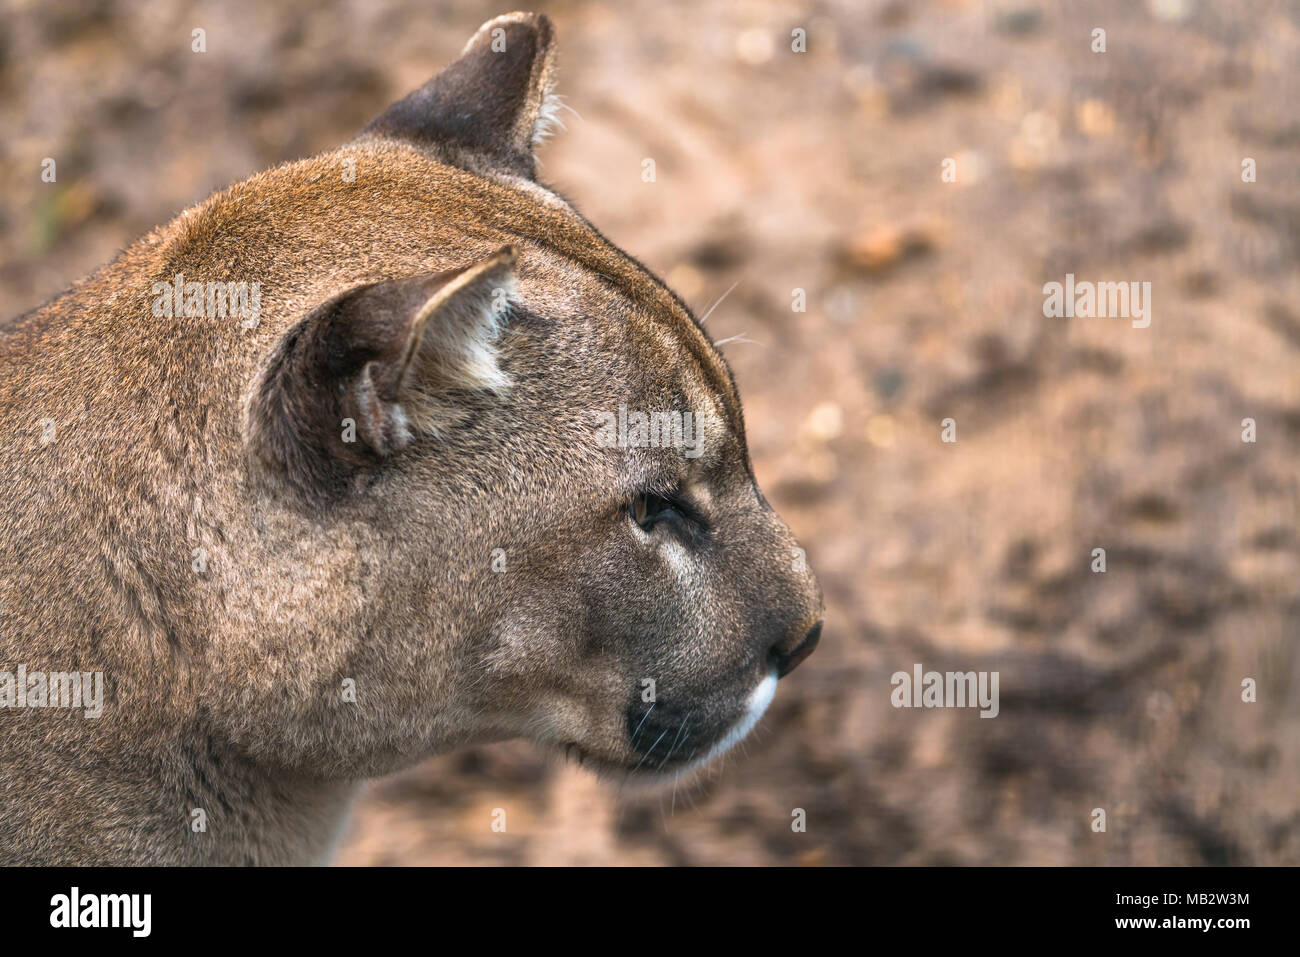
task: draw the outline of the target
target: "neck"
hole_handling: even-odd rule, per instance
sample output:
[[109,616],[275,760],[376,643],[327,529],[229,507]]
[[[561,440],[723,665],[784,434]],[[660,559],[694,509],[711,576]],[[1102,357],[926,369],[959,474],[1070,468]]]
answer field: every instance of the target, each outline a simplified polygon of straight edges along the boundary
[[348,813],[359,786],[356,782],[318,779],[291,772],[264,768],[211,738],[190,736],[169,743],[161,754],[119,752],[106,762],[83,767],[66,760],[0,763],[0,857],[0,863],[89,865],[327,865],[346,827]]

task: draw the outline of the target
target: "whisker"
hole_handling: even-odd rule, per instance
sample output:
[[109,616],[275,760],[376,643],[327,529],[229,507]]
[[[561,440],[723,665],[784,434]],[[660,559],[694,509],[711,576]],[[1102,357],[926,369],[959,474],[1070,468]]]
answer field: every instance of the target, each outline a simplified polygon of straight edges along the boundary
[[634,731],[631,744],[633,748],[635,748],[637,738],[641,729],[649,715],[657,703],[658,702],[652,702],[650,707],[645,714]]
[[698,322],[702,326],[715,309],[719,306],[736,287],[740,281],[738,279],[710,308]]
[[737,335],[718,340],[714,342],[715,347],[721,346],[733,342],[742,342],[760,345],[766,345],[758,341],[747,338],[745,332]]
[[662,769],[666,764],[677,747],[678,741],[686,727],[690,712],[684,719],[673,741],[667,754],[662,762],[658,765],[658,769]]
[[667,733],[668,728],[666,728],[646,752],[641,760],[633,769],[633,773],[638,770],[645,761],[650,755]]

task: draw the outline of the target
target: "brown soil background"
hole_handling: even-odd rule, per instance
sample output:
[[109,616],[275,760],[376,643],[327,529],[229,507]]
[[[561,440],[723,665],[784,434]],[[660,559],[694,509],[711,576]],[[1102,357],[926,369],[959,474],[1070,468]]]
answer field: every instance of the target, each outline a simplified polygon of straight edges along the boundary
[[[728,354],[743,392],[758,478],[806,547],[828,597],[827,627],[820,651],[785,682],[756,736],[703,780],[660,794],[627,794],[521,742],[448,754],[370,788],[339,857],[341,863],[1247,864],[1300,862],[1300,660],[1295,639],[1300,598],[1300,295],[1300,82],[1300,12],[1292,3],[1166,0],[596,4],[544,3],[558,28],[567,129],[542,150],[542,173],[613,239],[667,278],[701,313],[736,282],[707,325]],[[479,23],[507,7],[411,0],[63,3],[7,2],[0,17],[0,312],[14,316],[62,290],[156,223],[253,171],[341,143],[373,114],[451,60]],[[891,708],[889,676],[913,665],[1001,672],[1001,714]],[[1153,283],[1153,321],[1043,318],[1043,283],[1077,278]],[[44,156],[58,159],[57,184],[39,181]],[[1107,548],[1107,573],[1089,571],[1092,548]],[[192,28],[207,30],[207,54],[190,53]],[[1258,703],[1239,700],[1243,677],[1258,681]],[[958,442],[940,443],[942,418],[957,420]],[[1107,833],[1089,830],[1093,807],[1109,812]],[[1090,51],[1092,28],[1107,29],[1107,53]],[[1242,158],[1257,160],[1258,182],[1241,182]],[[793,28],[807,30],[807,53],[790,52]],[[1244,417],[1258,421],[1258,442],[1241,442]],[[492,809],[507,810],[507,833],[490,830]],[[807,811],[807,833],[791,831],[792,809]],[[956,159],[957,183],[941,182],[943,159]],[[657,182],[640,181],[645,157],[657,161]],[[793,289],[806,290],[807,312],[791,311]]]

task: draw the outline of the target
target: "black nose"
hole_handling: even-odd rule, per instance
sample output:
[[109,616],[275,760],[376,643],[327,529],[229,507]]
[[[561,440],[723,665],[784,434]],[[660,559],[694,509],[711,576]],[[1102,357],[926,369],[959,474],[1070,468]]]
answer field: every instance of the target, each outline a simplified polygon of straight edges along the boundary
[[819,621],[793,649],[784,653],[779,646],[774,646],[771,650],[771,657],[780,677],[787,675],[814,651],[820,639],[823,623]]

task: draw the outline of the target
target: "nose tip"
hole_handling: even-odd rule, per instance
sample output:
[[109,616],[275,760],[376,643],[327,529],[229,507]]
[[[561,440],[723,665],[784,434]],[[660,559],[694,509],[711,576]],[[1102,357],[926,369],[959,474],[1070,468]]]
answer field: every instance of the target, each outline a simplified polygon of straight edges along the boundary
[[782,652],[778,647],[774,646],[771,651],[771,656],[776,667],[779,678],[785,676],[812,654],[819,642],[823,624],[820,620],[809,631],[798,645],[789,652]]

